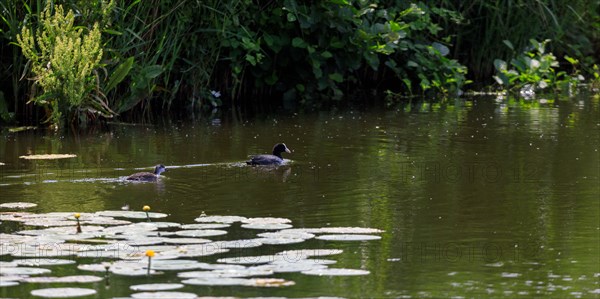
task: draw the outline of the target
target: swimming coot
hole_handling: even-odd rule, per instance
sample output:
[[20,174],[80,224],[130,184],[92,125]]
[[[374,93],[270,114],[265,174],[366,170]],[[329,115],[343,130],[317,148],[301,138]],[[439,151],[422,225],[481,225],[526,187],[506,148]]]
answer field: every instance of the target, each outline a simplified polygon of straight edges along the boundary
[[133,174],[127,177],[126,180],[135,181],[153,182],[157,180],[160,176],[161,173],[166,171],[166,167],[164,165],[160,164],[156,165],[153,173],[147,172],[141,172]]
[[281,158],[281,153],[284,152],[291,153],[291,152],[284,143],[279,143],[274,146],[273,150],[272,155],[257,155],[252,157],[251,160],[246,162],[249,165],[281,165],[284,161],[282,157]]

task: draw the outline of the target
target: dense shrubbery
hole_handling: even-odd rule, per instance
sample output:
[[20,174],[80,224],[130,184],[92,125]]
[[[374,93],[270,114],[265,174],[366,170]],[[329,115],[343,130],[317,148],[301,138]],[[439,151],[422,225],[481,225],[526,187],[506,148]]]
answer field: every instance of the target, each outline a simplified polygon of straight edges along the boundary
[[[5,120],[13,119],[16,111],[18,120],[38,119],[38,110],[28,102],[45,109],[39,116],[52,122],[84,123],[99,116],[151,117],[158,111],[206,111],[224,105],[299,105],[306,108],[335,104],[357,90],[387,90],[399,94],[430,94],[453,95],[470,82],[466,77],[491,79],[495,58],[499,68],[498,81],[506,86],[513,83],[553,84],[570,80],[575,75],[593,76],[592,65],[599,60],[591,54],[600,39],[598,35],[599,19],[594,1],[586,0],[586,5],[557,4],[552,1],[538,1],[534,4],[505,0],[490,4],[485,1],[474,1],[468,4],[451,1],[432,2],[402,1],[360,1],[338,0],[306,2],[293,0],[275,1],[183,1],[177,0],[113,1],[27,1],[3,0],[0,4],[3,17],[1,25],[0,116]],[[527,50],[526,40],[551,38],[557,54]],[[548,61],[548,68],[537,68],[535,61]],[[502,46],[502,40],[511,40],[515,49]],[[550,22],[554,27],[549,30],[544,22]],[[522,19],[512,19],[523,14],[529,17]]]

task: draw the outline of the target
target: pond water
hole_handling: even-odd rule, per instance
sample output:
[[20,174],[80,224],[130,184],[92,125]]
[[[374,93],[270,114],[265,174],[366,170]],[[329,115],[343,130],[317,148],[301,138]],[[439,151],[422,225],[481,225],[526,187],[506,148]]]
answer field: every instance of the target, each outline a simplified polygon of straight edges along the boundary
[[[138,211],[148,204],[152,211],[170,215],[160,221],[192,224],[199,215],[235,215],[247,217],[289,217],[294,227],[368,227],[384,230],[380,239],[364,241],[307,240],[301,244],[269,245],[194,258],[200,262],[215,263],[218,258],[272,254],[283,250],[304,248],[343,249],[343,253],[323,258],[335,260],[334,268],[362,269],[371,273],[360,276],[319,276],[282,272],[269,276],[294,281],[295,285],[276,288],[241,286],[206,286],[186,285],[177,291],[194,293],[200,296],[274,296],[297,297],[321,296],[358,297],[532,297],[588,298],[600,296],[600,204],[600,132],[600,101],[584,95],[576,99],[500,100],[485,97],[444,102],[415,102],[384,110],[334,112],[245,120],[224,119],[186,123],[173,122],[161,125],[111,125],[110,130],[61,136],[39,131],[11,133],[4,129],[0,144],[0,203],[31,202],[39,205],[22,211],[39,213],[60,212],[93,212],[126,208]],[[133,277],[112,275],[100,282],[39,284],[27,283],[0,288],[0,297],[28,297],[32,290],[59,286],[97,289],[96,298],[126,297],[134,293],[128,286],[149,283],[180,283],[175,271],[160,275]],[[272,170],[245,166],[244,162],[252,154],[268,153],[276,142],[285,142],[293,152],[283,156],[290,161],[284,166]],[[159,183],[127,183],[122,177],[162,162],[168,169]],[[266,231],[245,229],[234,223],[224,236],[206,237],[212,240],[247,239]],[[23,154],[74,153],[77,158],[30,161],[18,158]],[[75,264],[50,266],[53,276],[97,274],[78,270]],[[1,221],[0,234],[23,229],[34,229],[15,222]],[[77,258],[79,264],[101,263],[103,259]],[[11,261],[14,257],[0,254],[0,261]]]

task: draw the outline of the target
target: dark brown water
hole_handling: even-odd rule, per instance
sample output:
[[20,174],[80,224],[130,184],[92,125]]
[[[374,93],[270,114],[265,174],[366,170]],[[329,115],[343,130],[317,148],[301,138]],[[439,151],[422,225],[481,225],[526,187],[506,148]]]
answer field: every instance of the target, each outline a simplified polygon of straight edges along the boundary
[[[598,298],[600,294],[600,174],[600,100],[585,96],[576,99],[523,101],[488,98],[405,105],[386,111],[323,113],[317,115],[267,118],[263,120],[180,123],[164,126],[113,126],[111,133],[101,132],[76,136],[57,136],[40,132],[3,133],[0,148],[0,180],[0,203],[20,201],[39,203],[36,212],[88,212],[119,209],[126,204],[136,211],[149,204],[153,211],[171,214],[167,221],[191,223],[199,214],[286,217],[297,227],[358,226],[385,229],[381,240],[358,242],[307,241],[302,248],[341,248],[345,253],[331,258],[338,260],[336,267],[358,268],[372,271],[367,277],[314,277],[296,273],[276,276],[296,281],[296,286],[274,289],[243,287],[187,287],[179,290],[204,295],[266,296],[417,297],[515,297]],[[294,152],[285,156],[293,162],[276,170],[264,171],[242,165],[249,155],[269,152],[275,142],[285,142]],[[99,298],[129,296],[128,285],[151,282],[178,282],[174,274],[158,279],[112,276],[109,289],[103,283],[76,285],[100,290]],[[170,169],[158,184],[133,184],[123,182],[122,177],[161,162]],[[30,153],[74,153],[79,157],[68,160],[29,162],[18,157]],[[0,297],[27,297],[30,290],[53,285],[24,284],[0,289]],[[239,253],[248,256],[299,247],[281,244]],[[53,274],[84,274],[67,265]],[[208,257],[201,260],[213,262],[217,257]]]

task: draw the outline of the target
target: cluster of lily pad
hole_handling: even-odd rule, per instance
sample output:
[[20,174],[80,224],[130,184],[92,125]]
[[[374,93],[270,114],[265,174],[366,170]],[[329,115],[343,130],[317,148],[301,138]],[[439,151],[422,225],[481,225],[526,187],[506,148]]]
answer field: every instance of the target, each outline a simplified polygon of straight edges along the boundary
[[[295,244],[311,239],[346,241],[362,241],[380,239],[381,230],[372,228],[340,227],[306,228],[293,228],[290,219],[269,217],[250,218],[239,216],[200,216],[191,224],[157,221],[169,215],[150,211],[150,206],[144,206],[143,211],[103,211],[92,213],[34,213],[18,211],[0,212],[0,222],[18,222],[28,229],[0,234],[0,256],[9,256],[13,259],[0,262],[0,287],[8,287],[26,283],[90,283],[108,279],[109,274],[128,276],[150,276],[154,277],[169,271],[176,271],[181,283],[161,283],[131,286],[133,298],[195,298],[196,294],[170,291],[181,288],[185,285],[279,287],[294,285],[293,281],[271,277],[279,273],[298,272],[307,275],[329,276],[348,275],[368,275],[370,271],[362,269],[331,268],[337,261],[321,258],[342,253],[341,249],[309,249],[281,251],[272,255],[221,257],[214,263],[199,262],[196,258],[226,253],[231,250],[258,247],[264,245]],[[95,289],[81,288],[50,288],[31,291],[31,295],[42,297],[64,297],[85,296],[96,293]],[[259,231],[254,238],[238,240],[212,240],[208,237],[226,235],[233,223],[241,223],[241,228]],[[100,275],[45,276],[52,272],[47,266],[76,264],[78,270],[100,273]],[[0,203],[2,209],[18,209],[35,207],[30,203]],[[101,260],[100,263],[87,264],[64,258],[71,256]]]

